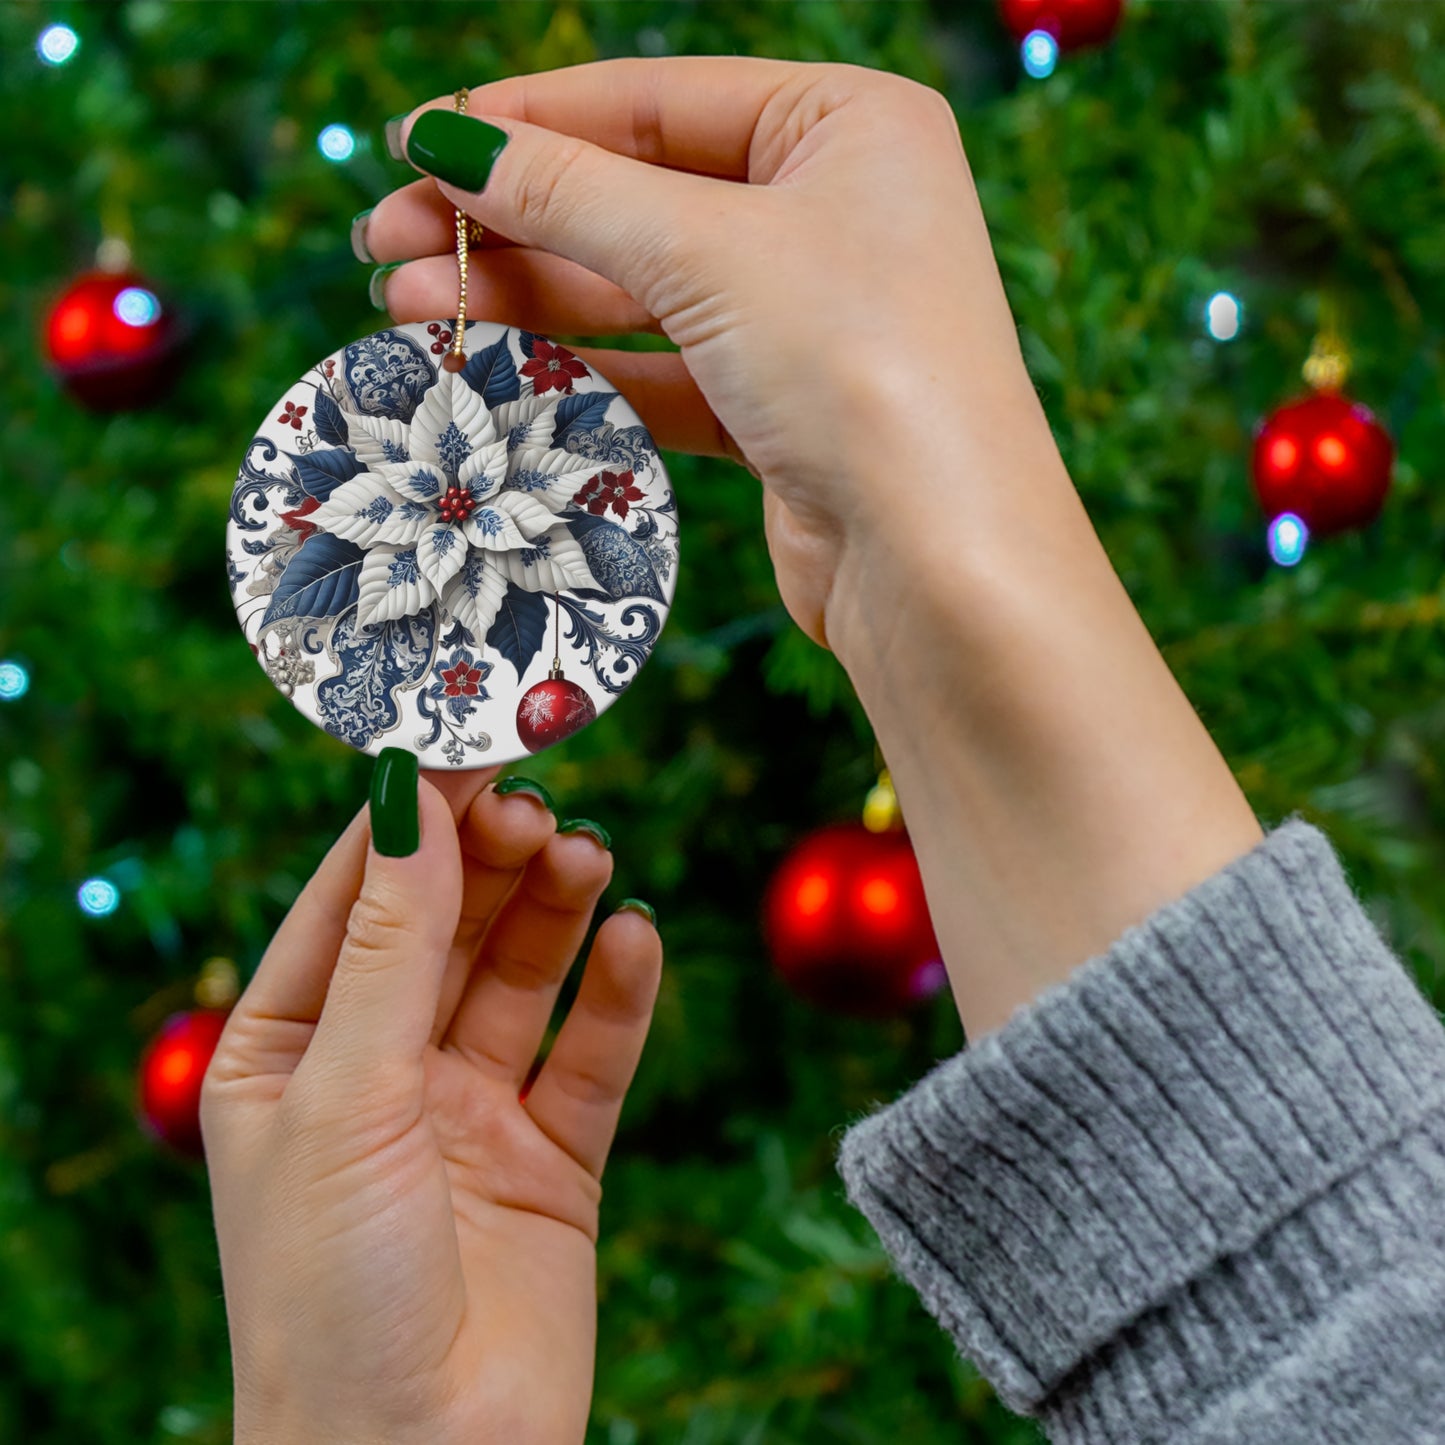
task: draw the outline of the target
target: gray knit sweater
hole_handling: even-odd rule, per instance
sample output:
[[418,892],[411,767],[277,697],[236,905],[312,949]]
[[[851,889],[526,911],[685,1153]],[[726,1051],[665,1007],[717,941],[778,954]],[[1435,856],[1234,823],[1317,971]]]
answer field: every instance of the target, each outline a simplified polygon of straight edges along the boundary
[[1445,1441],[1445,1029],[1360,906],[1324,833],[1294,816],[1244,856],[1126,934],[991,1035],[938,1066],[908,1093],[846,1133],[839,1163],[850,1197],[878,1232],[902,1276],[1013,1409],[1041,1416],[1051,1439],[1064,1445],[1149,1442],[1385,1445]]

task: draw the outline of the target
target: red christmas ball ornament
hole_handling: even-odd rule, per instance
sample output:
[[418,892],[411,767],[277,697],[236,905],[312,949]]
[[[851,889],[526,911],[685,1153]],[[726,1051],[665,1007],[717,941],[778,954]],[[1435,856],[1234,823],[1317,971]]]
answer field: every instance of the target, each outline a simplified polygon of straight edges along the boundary
[[139,407],[155,401],[174,377],[180,335],[175,319],[146,280],[130,271],[94,271],[81,276],[64,291],[49,312],[45,328],[45,344],[48,360],[74,398],[95,410],[117,410]]
[[1368,408],[1332,391],[1321,391],[1278,407],[1258,428],[1252,452],[1252,479],[1261,507],[1270,519],[1289,511],[1302,519],[1312,535],[1321,536],[1366,526],[1378,516],[1389,489],[1394,450],[1390,436]]
[[139,1116],[145,1128],[179,1152],[199,1158],[204,1155],[199,1116],[201,1086],[230,1010],[203,1008],[170,1016],[146,1049],[139,1066]]
[[856,823],[828,826],[808,836],[787,856],[772,879],[764,903],[764,930],[775,967],[787,984],[801,996],[837,1012],[859,1016],[897,1014],[937,993],[946,981],[913,850],[903,830],[876,832]]
[[999,11],[1002,21],[1017,41],[1022,42],[1033,32],[1041,30],[1053,36],[1062,52],[1106,42],[1116,30],[1123,8],[1123,0],[999,0]]
[[564,677],[560,669],[553,667],[546,679],[529,688],[519,701],[516,718],[519,739],[529,752],[535,753],[570,736],[594,720],[597,715],[595,704],[584,688]]

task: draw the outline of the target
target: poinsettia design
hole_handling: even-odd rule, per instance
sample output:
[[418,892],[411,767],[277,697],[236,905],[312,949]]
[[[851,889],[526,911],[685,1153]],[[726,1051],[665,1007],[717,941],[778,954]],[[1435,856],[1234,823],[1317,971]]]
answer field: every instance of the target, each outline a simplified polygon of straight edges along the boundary
[[451,666],[440,665],[437,670],[445,697],[479,697],[485,700],[489,695],[483,685],[483,679],[491,672],[491,663],[484,663],[479,667],[466,652],[458,652],[451,660]]
[[552,389],[569,394],[573,391],[573,380],[588,377],[590,373],[585,363],[567,348],[538,337],[533,340],[532,356],[521,366],[521,376],[533,378],[535,394],[542,395]]
[[603,471],[584,486],[572,499],[574,504],[586,507],[591,515],[602,516],[609,506],[618,517],[625,520],[629,512],[631,503],[644,500],[644,492],[634,484],[634,475],[630,470],[619,472]]
[[480,644],[496,619],[511,582],[530,593],[598,588],[585,553],[560,515],[600,463],[552,445],[561,397],[520,396],[491,407],[462,374],[440,370],[409,421],[341,409],[349,447],[364,470],[336,485],[305,521],[364,550],[358,578],[357,624],[363,626],[418,614],[438,601]]

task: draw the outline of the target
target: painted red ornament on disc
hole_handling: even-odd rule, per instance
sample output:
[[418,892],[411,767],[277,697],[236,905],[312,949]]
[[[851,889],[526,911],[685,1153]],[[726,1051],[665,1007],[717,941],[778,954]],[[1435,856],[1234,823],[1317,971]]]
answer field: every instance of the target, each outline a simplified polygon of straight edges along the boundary
[[1258,428],[1252,453],[1252,478],[1257,498],[1269,519],[1289,511],[1300,517],[1313,535],[1320,536],[1366,526],[1378,516],[1389,489],[1394,450],[1390,436],[1368,408],[1334,392],[1319,392],[1277,408]]
[[139,1068],[139,1113],[148,1130],[180,1152],[200,1159],[204,1154],[199,1118],[201,1086],[230,1011],[224,1009],[200,1009],[172,1015],[162,1026],[142,1057]]
[[1002,21],[1016,39],[1021,42],[1034,31],[1042,30],[1052,35],[1062,51],[1067,51],[1107,41],[1117,27],[1123,8],[1123,0],[999,0],[999,10]]
[[872,832],[858,823],[829,826],[806,837],[781,864],[770,884],[764,906],[764,927],[774,966],[797,994],[833,1011],[858,1016],[897,1014],[935,994],[946,981],[913,850],[904,831]]
[[49,362],[73,397],[95,410],[117,410],[139,407],[156,401],[174,376],[179,333],[174,318],[145,279],[132,272],[95,271],[82,275],[57,299],[46,320],[45,345]]
[[545,680],[537,683],[524,693],[518,704],[516,724],[519,739],[529,752],[534,753],[573,734],[596,718],[597,712],[592,698],[580,685],[565,678],[555,668]]

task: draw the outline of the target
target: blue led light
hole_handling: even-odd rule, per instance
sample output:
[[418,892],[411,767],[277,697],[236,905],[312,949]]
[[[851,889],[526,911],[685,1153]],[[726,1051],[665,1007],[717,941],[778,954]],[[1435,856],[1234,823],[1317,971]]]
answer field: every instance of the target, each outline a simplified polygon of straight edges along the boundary
[[1059,54],[1058,42],[1052,34],[1042,29],[1029,32],[1021,46],[1021,56],[1023,67],[1029,76],[1040,79],[1050,76],[1055,69]]
[[147,289],[136,287],[127,287],[117,295],[113,304],[113,311],[117,318],[126,324],[135,327],[144,327],[158,320],[161,313],[161,306],[157,297]]
[[1302,519],[1293,513],[1285,512],[1273,519],[1268,530],[1268,546],[1271,557],[1277,564],[1288,567],[1296,565],[1304,555],[1309,537],[1308,528]]
[[344,125],[334,124],[326,126],[319,134],[317,143],[322,155],[332,162],[343,162],[351,158],[356,148],[356,142],[352,131]]
[[1243,307],[1236,297],[1222,290],[1210,298],[1205,309],[1205,326],[1210,336],[1217,341],[1229,341],[1239,334],[1243,320]]
[[73,57],[79,46],[79,38],[74,30],[62,23],[48,26],[40,35],[36,44],[37,53],[42,61],[51,66],[61,66]]
[[77,900],[82,911],[91,917],[106,917],[113,913],[119,905],[121,896],[118,888],[110,880],[100,877],[86,879],[77,892]]
[[27,669],[21,664],[12,660],[0,661],[0,702],[16,701],[25,695],[29,688],[30,678]]

